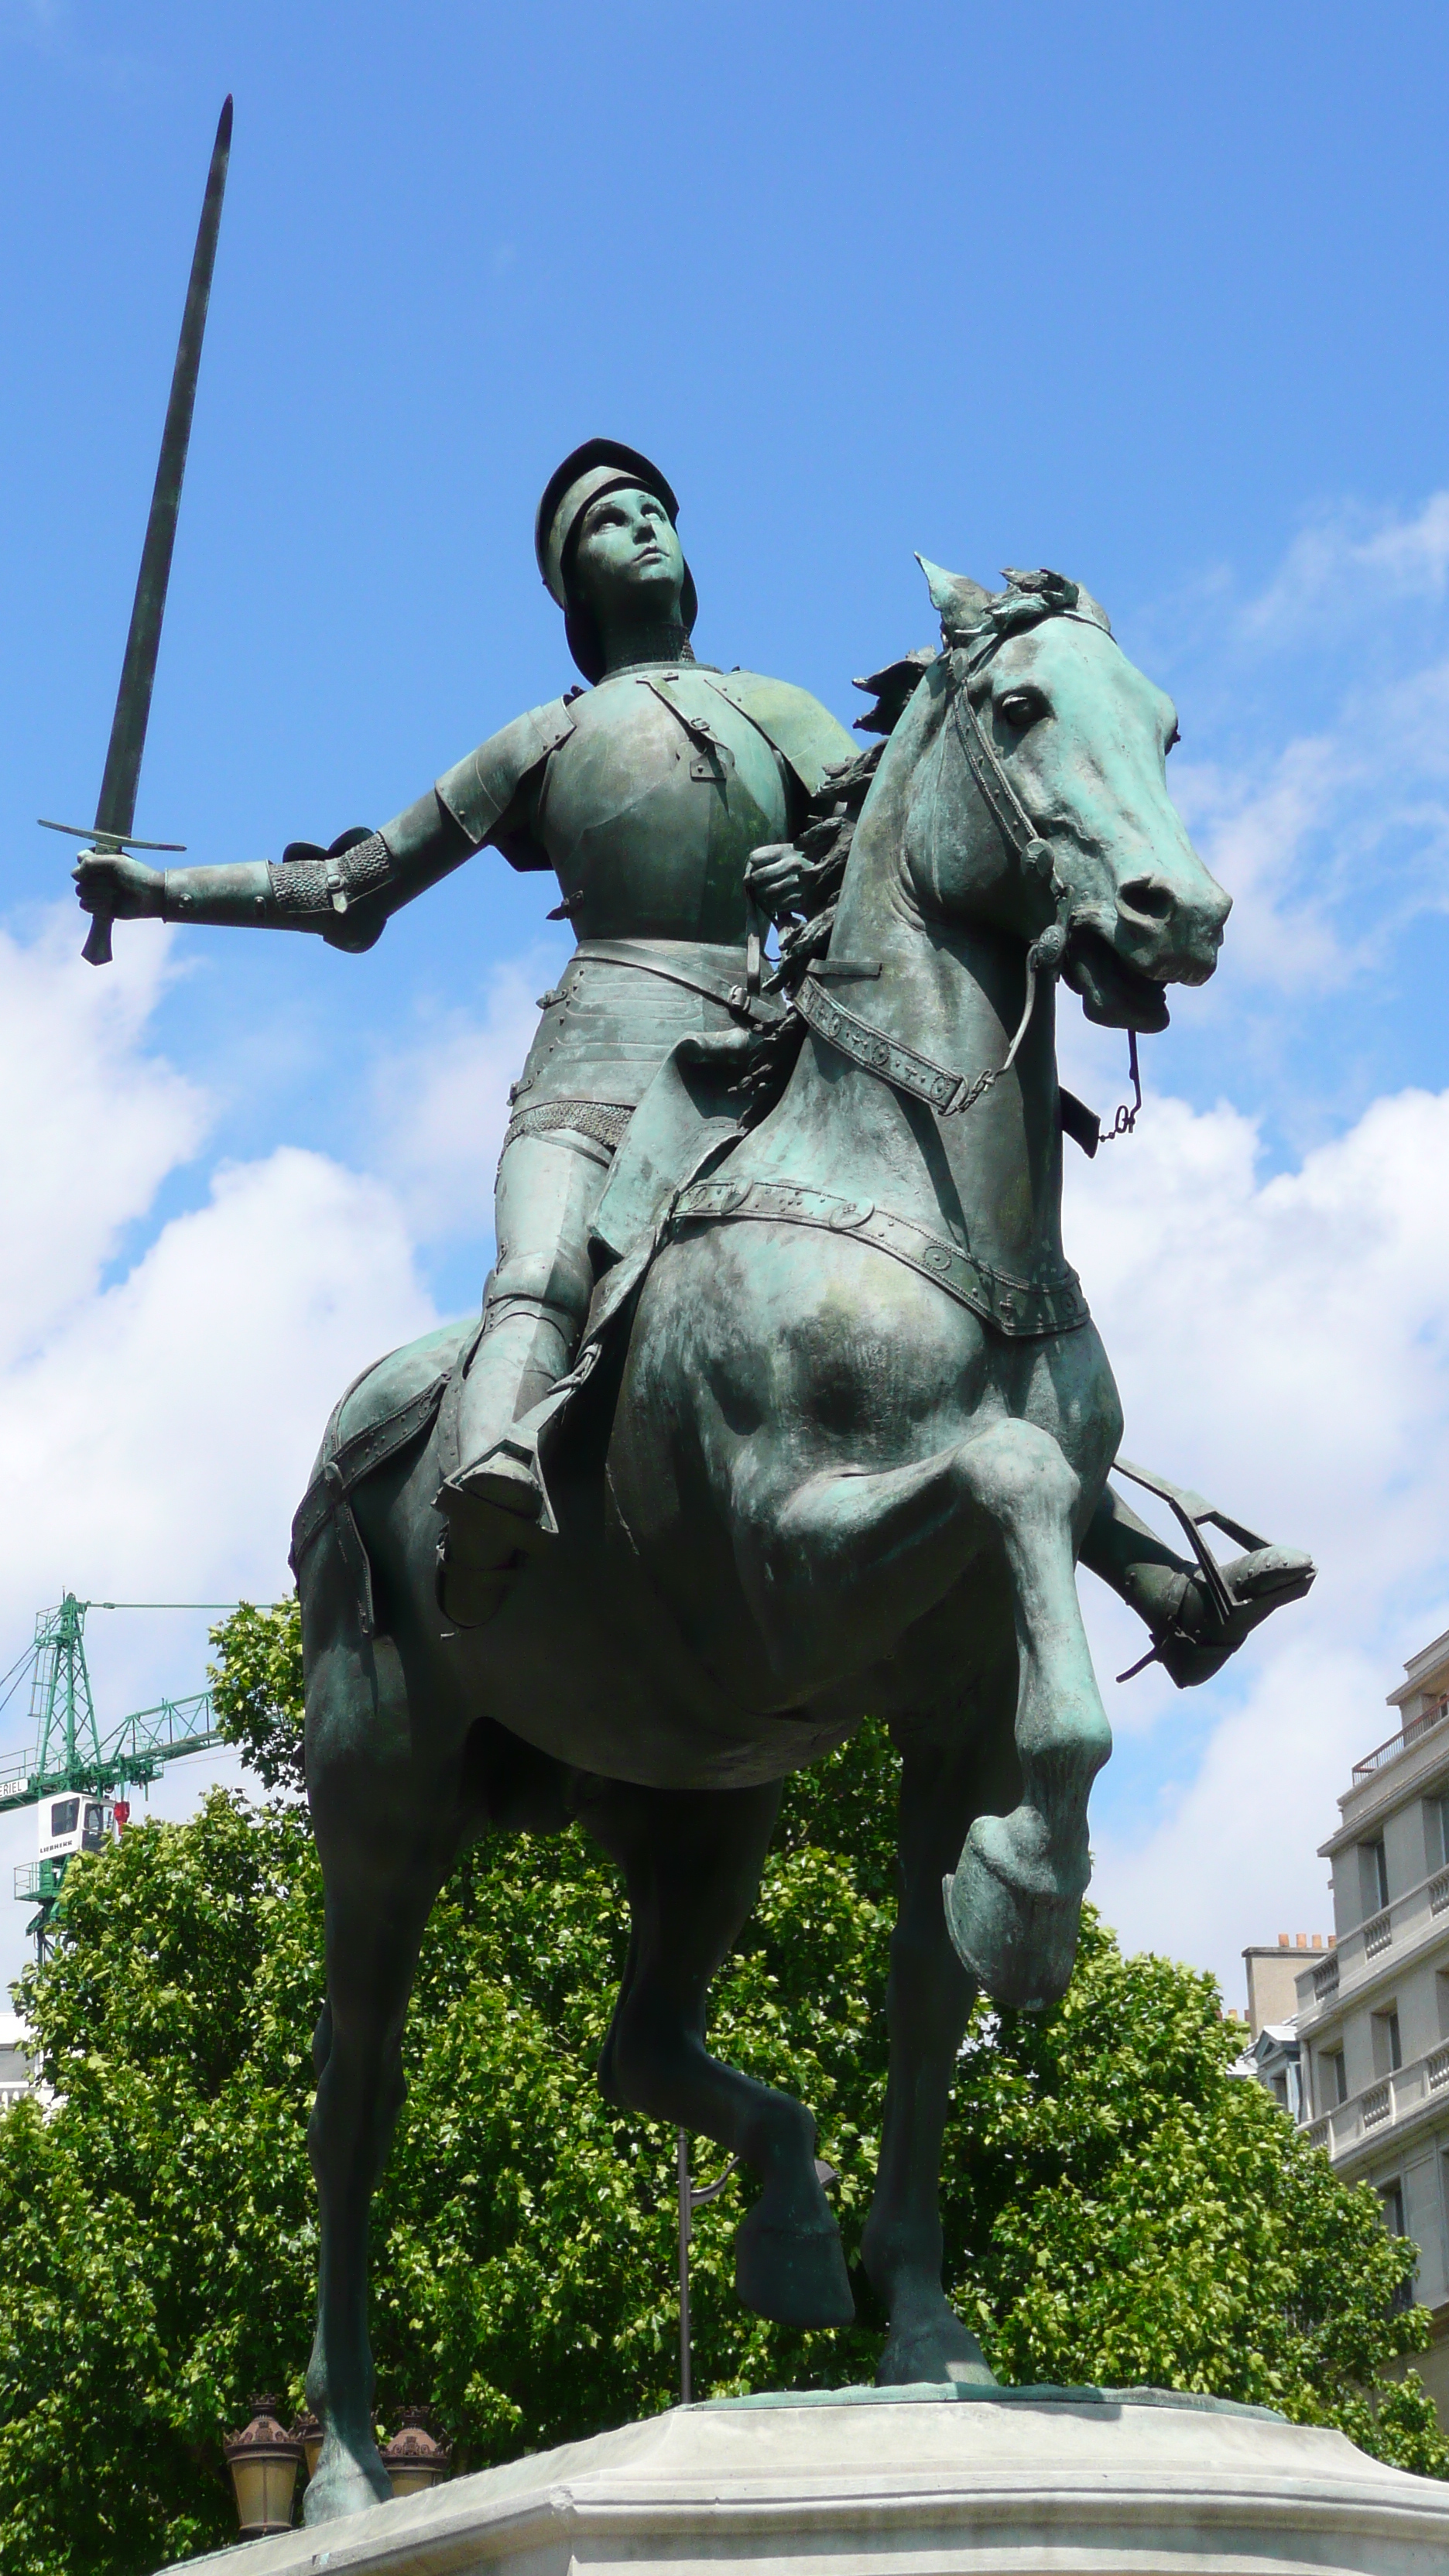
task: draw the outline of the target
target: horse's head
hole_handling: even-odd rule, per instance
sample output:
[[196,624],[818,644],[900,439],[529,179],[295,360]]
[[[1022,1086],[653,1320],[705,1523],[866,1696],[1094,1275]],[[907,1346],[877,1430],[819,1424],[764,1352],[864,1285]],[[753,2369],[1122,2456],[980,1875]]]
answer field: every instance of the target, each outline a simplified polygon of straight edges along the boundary
[[[1202,983],[1213,972],[1231,900],[1198,858],[1166,790],[1165,757],[1177,735],[1173,703],[1121,653],[1104,612],[1080,587],[1052,573],[1007,573],[1008,590],[997,595],[923,562],[947,649],[937,673],[942,761],[935,787],[946,808],[929,838],[928,883],[917,888],[933,912],[987,910],[1030,940],[1054,932],[1043,948],[1098,1023],[1149,1031],[1167,1025],[1166,983]],[[973,809],[956,829],[958,802]]]

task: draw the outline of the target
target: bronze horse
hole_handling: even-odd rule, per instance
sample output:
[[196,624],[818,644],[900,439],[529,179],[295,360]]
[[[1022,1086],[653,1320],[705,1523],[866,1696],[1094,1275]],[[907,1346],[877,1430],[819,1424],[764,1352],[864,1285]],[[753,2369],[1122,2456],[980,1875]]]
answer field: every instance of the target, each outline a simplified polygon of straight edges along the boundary
[[[1106,1484],[1122,1428],[1112,1370],[1060,1249],[1061,1130],[1052,1011],[1061,972],[1096,1020],[1135,1031],[1165,1024],[1164,985],[1211,975],[1230,902],[1196,857],[1165,789],[1173,707],[1123,656],[1096,604],[1055,575],[1012,576],[1003,595],[930,571],[946,647],[912,684],[862,805],[831,914],[811,899],[809,855],[768,853],[758,880],[795,925],[796,991],[774,1103],[661,1201],[643,1282],[591,1344],[547,1472],[556,1534],[522,1535],[484,1623],[462,1628],[440,1610],[436,1578],[449,1368],[469,1336],[457,1326],[383,1362],[343,1400],[298,1534],[307,1678],[307,1779],[327,1893],[327,1984],[311,2142],[322,2220],[318,2323],[307,2393],[327,2432],[307,2519],[343,2514],[389,2492],[371,2433],[367,2295],[368,2208],[402,2098],[400,2039],[424,1924],[461,1847],[488,1830],[585,1824],[624,1870],[634,1929],[599,2080],[611,2101],[718,2140],[761,2185],[737,2238],[737,2289],[756,2310],[801,2326],[846,2323],[853,2307],[838,2231],[817,2179],[810,2111],[712,2058],[704,2042],[707,1988],[752,1907],[784,1777],[838,1744],[870,1709],[888,1718],[901,1755],[900,1892],[888,1999],[892,2061],[879,2175],[862,2258],[891,2315],[883,2381],[990,2376],[942,2291],[937,2172],[952,2065],[977,1986],[1008,2004],[1049,2002],[1069,1979],[1087,1863],[1087,1793],[1111,1743],[1076,1600],[1079,1554],[1139,1602],[1134,1576],[1155,1567],[1184,1600],[1197,1574],[1134,1524]],[[1228,1569],[1241,1627],[1220,1637],[1217,1661],[1270,1602],[1306,1588],[1305,1561],[1271,1550]]]

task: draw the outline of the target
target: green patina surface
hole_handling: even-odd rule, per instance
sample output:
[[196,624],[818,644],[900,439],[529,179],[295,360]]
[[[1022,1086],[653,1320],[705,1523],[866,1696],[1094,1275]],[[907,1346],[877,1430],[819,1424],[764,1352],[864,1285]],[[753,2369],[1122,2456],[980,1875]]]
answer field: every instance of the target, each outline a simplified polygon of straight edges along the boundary
[[709,1983],[752,1906],[784,1778],[843,1740],[869,1709],[889,1723],[903,1758],[889,2096],[864,2266],[891,2319],[876,2391],[836,2392],[834,2403],[931,2395],[1035,2405],[1184,2404],[1153,2391],[999,2390],[942,2291],[937,2179],[954,2058],[976,1993],[1022,2007],[1060,1997],[1070,1973],[1088,1864],[1087,1795],[1111,1742],[1076,1602],[1079,1561],[1119,1590],[1180,1685],[1202,1680],[1313,1573],[1302,1554],[1252,1540],[1227,1569],[1162,1544],[1108,1482],[1123,1424],[1112,1372],[1060,1239],[1063,1127],[1094,1152],[1098,1122],[1057,1085],[1054,1009],[1063,982],[1095,1021],[1134,1034],[1165,1026],[1167,988],[1212,974],[1229,903],[1194,852],[1166,791],[1175,710],[1122,653],[1090,594],[1052,572],[1011,572],[999,592],[926,565],[942,641],[875,674],[864,753],[814,698],[782,681],[694,659],[695,595],[666,478],[635,451],[593,440],[559,467],[539,505],[537,556],[587,686],[507,723],[391,822],[253,866],[157,872],[116,851],[80,863],[80,901],[95,914],[309,931],[348,951],[371,947],[394,911],[488,846],[517,868],[553,871],[578,944],[519,1073],[497,1185],[497,1260],[478,1316],[378,1365],[339,1407],[295,1535],[308,1676],[307,1786],[328,1889],[328,1980],[311,2140],[323,2221],[318,2326],[308,2394],[329,2430],[308,2519],[348,2512],[387,2490],[370,2429],[366,2211],[398,2108],[398,2041],[424,1922],[460,1850],[481,1833],[584,1822],[626,1877],[634,1941],[598,2077],[609,2100],[719,2140],[760,2185],[735,2245],[739,2296],[762,2314],[807,2327],[848,2320],[854,2300],[803,2106],[711,2057],[704,2034]]

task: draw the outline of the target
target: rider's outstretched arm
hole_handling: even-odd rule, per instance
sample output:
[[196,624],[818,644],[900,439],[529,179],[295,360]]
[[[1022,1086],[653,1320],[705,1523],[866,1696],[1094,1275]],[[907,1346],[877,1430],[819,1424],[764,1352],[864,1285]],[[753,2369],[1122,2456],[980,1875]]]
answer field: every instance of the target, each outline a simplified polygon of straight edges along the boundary
[[431,791],[381,832],[347,834],[328,851],[294,844],[281,861],[157,871],[127,857],[86,856],[75,871],[80,902],[86,910],[102,909],[119,918],[152,917],[174,922],[315,932],[334,946],[355,951],[373,946],[391,913],[471,856],[476,846]]
[[381,830],[346,832],[327,849],[293,843],[280,861],[156,871],[130,856],[89,853],[74,870],[81,907],[123,919],[149,917],[214,925],[316,932],[333,946],[356,952],[373,946],[391,914],[456,868],[492,839],[517,866],[547,865],[529,839],[537,790],[548,754],[572,727],[567,708],[561,703],[516,719]]

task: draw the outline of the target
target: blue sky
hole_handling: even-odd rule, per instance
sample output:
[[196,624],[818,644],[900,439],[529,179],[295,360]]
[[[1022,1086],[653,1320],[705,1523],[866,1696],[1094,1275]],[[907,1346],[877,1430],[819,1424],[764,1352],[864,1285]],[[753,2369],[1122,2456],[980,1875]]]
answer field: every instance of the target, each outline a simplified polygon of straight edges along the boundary
[[[222,94],[237,97],[232,169],[137,830],[227,860],[388,817],[485,733],[573,677],[530,547],[536,493],[561,452],[600,429],[655,452],[680,490],[706,654],[801,680],[848,717],[851,676],[932,633],[913,548],[988,580],[1004,562],[1057,564],[1105,599],[1127,650],[1180,700],[1174,785],[1200,845],[1238,898],[1220,975],[1144,1053],[1151,1108],[1117,1167],[1072,1175],[1072,1242],[1128,1396],[1129,1448],[1321,1553],[1319,1592],[1213,1689],[1182,1701],[1150,1679],[1109,1697],[1122,1741],[1096,1799],[1102,1899],[1131,1935],[1235,1971],[1242,1942],[1327,1922],[1316,1846],[1400,1662],[1449,1618],[1444,1544],[1449,736],[1443,12],[1333,8],[966,6],[891,20],[860,7],[166,6],[0,0],[5,625],[0,758],[11,1266],[0,1260],[0,1446],[8,1460],[0,1667],[65,1583],[100,1594],[275,1589],[290,1508],[333,1391],[374,1350],[478,1294],[503,1091],[561,953],[548,885],[483,856],[352,961],[306,940],[122,929],[109,978],[76,964],[79,929],[57,916],[68,854],[33,818],[90,811],[99,776],[206,159]],[[112,1708],[196,1684],[202,1621],[111,1623],[95,1648]],[[1108,1105],[1120,1052],[1070,1016],[1063,1047],[1079,1088]],[[1130,1659],[1098,1600],[1103,1669]]]

